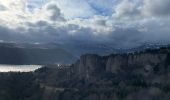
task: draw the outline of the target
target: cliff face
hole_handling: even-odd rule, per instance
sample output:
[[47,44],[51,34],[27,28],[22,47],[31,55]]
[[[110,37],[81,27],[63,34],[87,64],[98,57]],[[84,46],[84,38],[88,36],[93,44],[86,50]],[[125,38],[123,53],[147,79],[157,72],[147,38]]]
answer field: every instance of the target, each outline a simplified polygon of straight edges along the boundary
[[81,56],[79,61],[77,61],[77,63],[73,65],[74,70],[73,70],[76,75],[77,73],[80,78],[84,78],[89,79],[91,75],[101,74],[99,73],[102,72],[104,69],[105,71],[105,60],[101,57],[97,55],[85,55]]
[[134,68],[142,67],[144,68],[149,66],[151,67],[155,66],[159,64],[163,65],[164,64],[166,60],[167,54],[139,54],[135,55],[132,54],[128,55],[117,55],[113,57],[113,56],[108,57],[108,59],[106,63],[106,70],[108,71],[112,71],[110,72],[115,73],[119,70],[126,69],[126,68],[128,69],[133,67]]
[[75,70],[74,72],[78,74],[81,78],[90,79],[90,76],[94,77],[93,76],[95,75],[105,73],[111,73],[119,75],[128,74],[139,74],[144,76],[148,76],[150,75],[152,76],[156,74],[156,73],[160,73],[160,74],[165,72],[168,71],[169,65],[166,64],[170,61],[168,57],[169,53],[143,53],[141,54],[120,54],[107,56],[103,57],[89,54],[81,56],[79,61],[73,66]]

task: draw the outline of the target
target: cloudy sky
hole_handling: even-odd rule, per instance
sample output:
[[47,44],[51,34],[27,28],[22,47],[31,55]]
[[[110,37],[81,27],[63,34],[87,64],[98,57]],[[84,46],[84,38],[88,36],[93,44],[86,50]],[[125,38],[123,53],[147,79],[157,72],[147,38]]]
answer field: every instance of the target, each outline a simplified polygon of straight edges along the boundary
[[63,43],[72,42],[95,43],[106,43],[111,44],[116,46],[114,47],[120,47],[124,48],[129,47],[134,47],[140,45],[144,43],[170,43],[170,0],[0,0],[0,42],[7,42],[11,41],[16,42],[50,42]]

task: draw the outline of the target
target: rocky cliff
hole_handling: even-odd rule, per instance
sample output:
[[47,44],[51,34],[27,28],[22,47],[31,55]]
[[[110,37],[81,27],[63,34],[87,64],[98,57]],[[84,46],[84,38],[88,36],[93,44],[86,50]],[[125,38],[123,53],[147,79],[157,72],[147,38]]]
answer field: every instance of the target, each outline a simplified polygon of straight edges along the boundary
[[170,60],[169,58],[170,54],[169,51],[165,51],[167,52],[158,52],[154,53],[148,52],[139,53],[123,54],[115,54],[107,56],[99,56],[91,54],[89,54],[81,56],[79,61],[73,65],[74,72],[78,74],[82,78],[84,78],[88,80],[96,74],[96,75],[99,75],[94,77],[97,77],[106,73],[111,73],[117,75],[124,75],[137,74],[141,75],[145,77],[152,77],[155,75],[164,74],[169,72],[169,64]]

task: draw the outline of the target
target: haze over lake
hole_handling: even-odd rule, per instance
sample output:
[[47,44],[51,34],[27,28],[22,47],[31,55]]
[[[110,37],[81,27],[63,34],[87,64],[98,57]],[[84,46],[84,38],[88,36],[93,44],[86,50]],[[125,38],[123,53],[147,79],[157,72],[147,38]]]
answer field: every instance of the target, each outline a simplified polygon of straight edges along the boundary
[[31,72],[36,70],[37,69],[42,67],[42,65],[0,65],[0,72]]

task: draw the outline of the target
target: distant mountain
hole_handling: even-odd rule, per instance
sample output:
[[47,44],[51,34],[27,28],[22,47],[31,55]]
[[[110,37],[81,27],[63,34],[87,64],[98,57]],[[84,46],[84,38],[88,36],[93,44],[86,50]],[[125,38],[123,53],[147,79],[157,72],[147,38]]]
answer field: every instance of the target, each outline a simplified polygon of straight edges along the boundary
[[134,52],[140,52],[147,49],[158,49],[162,47],[167,47],[170,45],[157,43],[145,43],[141,44],[138,46],[131,48],[116,48],[113,44],[109,44],[105,43],[104,44],[96,43],[84,43],[78,42],[76,43],[67,43],[62,45],[61,43],[62,48],[74,55],[74,56],[79,57],[84,54],[97,54],[101,56],[103,56],[113,54],[131,53]]
[[145,51],[146,49],[150,49],[154,50],[155,49],[159,49],[163,47],[170,47],[170,45],[168,44],[154,43],[144,43],[136,47],[127,49],[123,49],[122,52],[123,53],[137,52]]
[[33,44],[25,43],[0,43],[0,64],[45,64],[62,63],[66,64],[69,63],[73,63],[76,59],[76,57],[75,57],[70,53],[61,48],[60,45],[48,44],[41,44],[37,43]]
[[113,47],[115,46],[106,44],[101,44],[87,43],[89,44],[85,43],[70,43],[61,45],[65,50],[70,50],[67,52],[69,52],[76,56],[76,57],[80,57],[82,54],[86,54],[88,53],[93,54],[104,55],[108,55],[114,53],[119,53],[120,50]]

